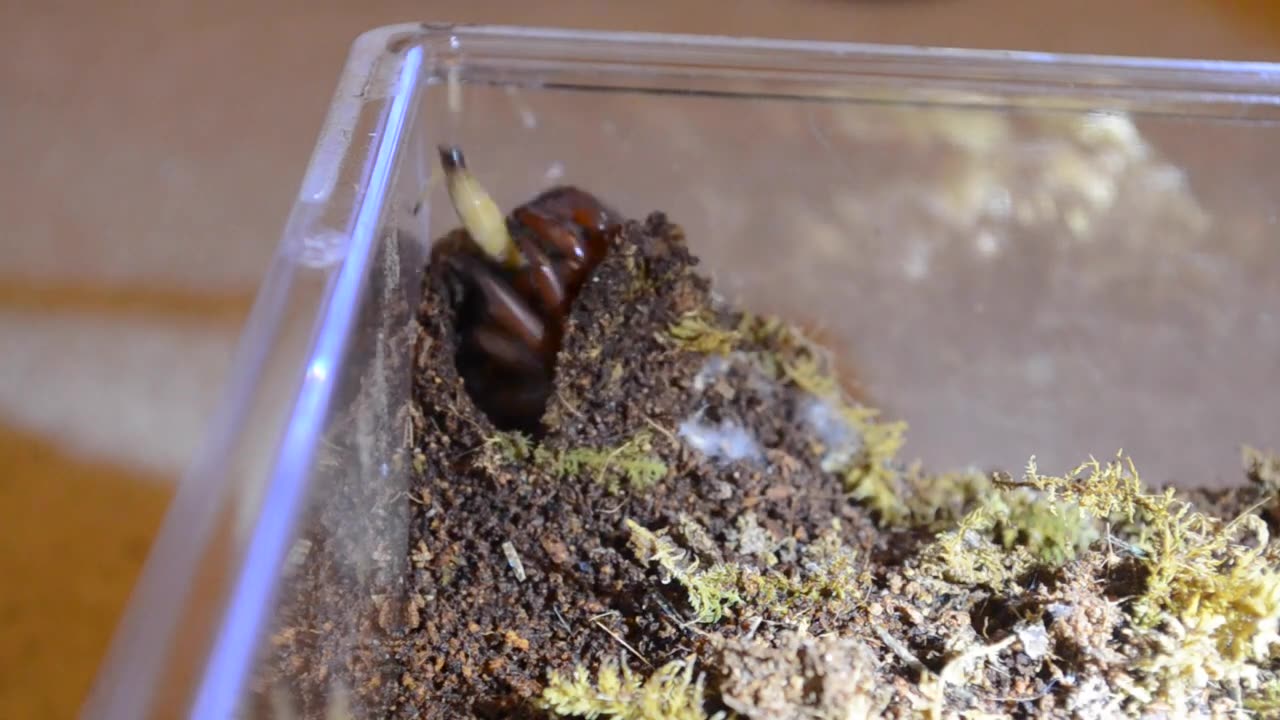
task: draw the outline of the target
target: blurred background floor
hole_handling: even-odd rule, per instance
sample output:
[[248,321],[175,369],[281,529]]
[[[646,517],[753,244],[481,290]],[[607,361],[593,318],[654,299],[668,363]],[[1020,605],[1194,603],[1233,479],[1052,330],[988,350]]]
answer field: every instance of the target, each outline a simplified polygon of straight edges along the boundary
[[0,579],[0,718],[71,718],[83,697],[171,491],[211,414],[239,331],[285,218],[350,42],[360,31],[386,23],[419,20],[545,25],[1114,54],[1280,60],[1280,4],[1264,0],[1224,3],[1209,0],[1075,0],[826,0],[689,2],[682,10],[671,0],[582,3],[480,1],[351,3],[315,1],[197,3],[142,1],[127,4],[7,3],[0,11],[0,216],[6,221],[0,283]]

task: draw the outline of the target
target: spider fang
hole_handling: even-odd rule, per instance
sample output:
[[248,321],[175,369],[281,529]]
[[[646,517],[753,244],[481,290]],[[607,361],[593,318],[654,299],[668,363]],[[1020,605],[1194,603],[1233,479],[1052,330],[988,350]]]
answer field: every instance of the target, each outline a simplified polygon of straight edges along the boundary
[[450,199],[457,215],[476,244],[489,256],[506,267],[514,269],[521,266],[523,261],[518,248],[511,237],[504,215],[496,203],[467,169],[464,156],[459,147],[442,145],[438,148]]

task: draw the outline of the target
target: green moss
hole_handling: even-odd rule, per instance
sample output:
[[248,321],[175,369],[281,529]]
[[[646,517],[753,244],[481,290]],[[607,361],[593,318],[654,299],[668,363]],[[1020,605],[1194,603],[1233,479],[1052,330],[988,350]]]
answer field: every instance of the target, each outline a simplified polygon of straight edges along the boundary
[[1101,536],[1096,520],[1072,503],[1048,503],[1036,493],[1016,492],[997,494],[992,501],[993,511],[998,519],[995,539],[1004,549],[1023,548],[1039,562],[1049,566],[1057,566],[1074,559]]
[[837,529],[833,528],[816,542],[802,548],[803,571],[793,576],[774,572],[743,571],[739,575],[739,590],[746,606],[744,612],[777,621],[796,623],[817,612],[836,615],[851,611],[864,597],[871,580],[864,577],[856,562],[856,552],[840,541]]
[[1176,497],[1172,488],[1161,493],[1147,493],[1133,462],[1126,457],[1104,464],[1092,459],[1065,476],[1040,475],[1032,459],[1022,485],[1042,490],[1055,501],[1070,500],[1092,516],[1111,522],[1116,539],[1121,540],[1147,572],[1144,591],[1128,607],[1141,643],[1145,641],[1149,651],[1133,664],[1166,696],[1179,697],[1210,682],[1239,681],[1256,672],[1256,663],[1270,660],[1280,639],[1280,572],[1265,522],[1248,512],[1229,522],[1198,512]]
[[674,579],[685,587],[696,623],[715,623],[722,619],[729,609],[737,608],[740,615],[758,616],[780,621],[796,621],[813,612],[839,613],[849,610],[862,598],[865,585],[856,564],[854,551],[841,543],[835,529],[802,550],[805,571],[792,576],[773,571],[762,571],[740,563],[720,562],[700,570],[698,561],[664,534],[655,533],[628,519],[631,545],[638,559],[647,564],[656,563],[663,572],[664,583]]
[[976,506],[959,519],[955,527],[940,534],[922,553],[923,564],[934,575],[952,583],[984,586],[994,589],[1006,588],[1035,566],[1050,567],[1059,565],[1075,558],[1101,536],[1093,519],[1071,503],[1050,501],[1023,488],[1007,490],[988,484],[984,495]]
[[[1135,466],[1130,459],[1118,459],[1104,465],[1093,459],[1064,476],[1040,475],[1033,458],[1028,467],[1023,485],[1046,492],[1052,502],[1072,501],[1088,514],[1105,521],[1127,523],[1120,530],[1125,531],[1149,573],[1145,593],[1136,604],[1139,617],[1149,619],[1163,612],[1192,608],[1202,612],[1229,608],[1254,595],[1251,586],[1264,580],[1260,551],[1234,542],[1239,530],[1257,518],[1247,514],[1229,523],[1193,510],[1189,504],[1177,498],[1173,488],[1160,493],[1147,493]],[[1255,529],[1265,535],[1265,527]]]
[[703,707],[705,695],[703,679],[693,677],[693,658],[667,663],[647,677],[639,677],[624,663],[604,663],[593,679],[586,668],[578,665],[569,676],[554,672],[537,703],[540,708],[564,716],[626,720],[714,720],[724,715],[708,716]]
[[930,574],[951,583],[986,587],[1000,591],[1028,570],[1035,563],[1031,553],[1019,546],[1004,548],[993,540],[999,520],[997,513],[989,506],[980,506],[966,515],[954,529],[941,534],[921,552],[921,565]]
[[1003,475],[998,482],[1003,488],[1030,487],[1045,493],[1050,503],[1072,502],[1089,514],[1104,521],[1122,517],[1133,524],[1141,513],[1147,514],[1153,525],[1164,525],[1172,521],[1173,490],[1157,496],[1145,493],[1143,484],[1131,459],[1119,456],[1116,460],[1103,465],[1094,459],[1082,464],[1064,476],[1048,476],[1040,474],[1034,456],[1028,462],[1023,481],[1017,482]]
[[843,473],[845,488],[854,498],[874,510],[888,523],[900,522],[909,514],[897,481],[899,475],[894,465],[898,452],[904,443],[906,426],[904,422],[881,423],[876,420],[878,412],[869,408],[846,408],[846,417],[859,431],[863,439],[863,445],[854,461]]
[[704,570],[698,568],[698,561],[677,545],[667,536],[650,531],[629,518],[626,522],[630,534],[630,544],[638,559],[647,565],[656,563],[664,574],[664,583],[674,579],[685,587],[696,621],[702,623],[714,623],[722,618],[726,609],[742,603],[743,599],[737,591],[742,572],[741,567],[733,564],[717,563]]
[[532,457],[534,446],[531,440],[526,436],[518,432],[503,432],[499,431],[489,438],[486,444],[486,448],[491,454],[491,460],[498,463],[511,463],[526,462]]
[[491,463],[519,463],[531,461],[556,477],[570,477],[588,474],[612,493],[621,492],[624,488],[634,491],[643,490],[661,481],[667,475],[668,467],[652,450],[652,437],[647,431],[640,431],[623,444],[612,448],[575,448],[567,450],[552,450],[534,443],[525,436],[514,432],[499,432],[488,440]]
[[719,327],[714,322],[714,318],[704,311],[694,311],[683,316],[668,328],[668,333],[678,346],[690,351],[700,353],[726,355],[730,353],[741,338],[739,333]]
[[[988,476],[974,472],[942,475],[932,479],[912,474],[909,484],[912,489],[910,507],[913,522],[927,526],[944,524],[961,508],[967,508],[956,522],[958,526],[981,534],[996,550],[1024,552],[1027,559],[1046,566],[1056,566],[1075,558],[1101,537],[1098,521],[1072,502],[1061,498],[1049,498],[1046,493],[1031,488],[993,482]],[[956,538],[954,530],[945,537]]]
[[664,478],[667,472],[667,465],[652,452],[651,436],[642,430],[625,443],[615,448],[605,449],[579,448],[557,453],[549,453],[539,461],[548,464],[556,475],[563,476],[579,475],[586,471],[594,473],[596,480],[604,484],[612,492],[619,492],[625,484],[630,490],[642,490],[655,484]]

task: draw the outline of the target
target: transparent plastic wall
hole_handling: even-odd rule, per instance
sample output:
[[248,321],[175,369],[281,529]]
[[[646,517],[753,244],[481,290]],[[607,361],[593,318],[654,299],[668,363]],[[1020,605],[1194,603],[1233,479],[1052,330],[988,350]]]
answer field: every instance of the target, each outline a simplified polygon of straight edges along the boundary
[[[318,704],[379,717],[386,707],[353,707],[343,658],[378,658],[389,680],[379,702],[395,704],[396,659],[380,643],[411,631],[409,524],[412,514],[414,312],[429,242],[457,224],[436,170],[437,144],[460,144],[474,173],[506,208],[557,182],[585,186],[635,218],[660,210],[680,225],[722,295],[755,312],[776,314],[817,329],[888,416],[910,423],[904,454],[935,468],[1021,468],[1033,454],[1043,467],[1067,469],[1088,455],[1131,454],[1153,482],[1203,485],[1235,482],[1241,443],[1280,447],[1280,124],[1280,69],[1269,65],[1134,60],[498,28],[401,26],[370,32],[356,44],[242,347],[224,411],[180,492],[86,713],[101,718],[308,716]],[[331,693],[299,699],[270,642],[283,614],[310,613],[311,630],[342,650],[324,669]],[[327,552],[322,586],[342,591],[349,605],[311,607],[292,581],[319,543]]]

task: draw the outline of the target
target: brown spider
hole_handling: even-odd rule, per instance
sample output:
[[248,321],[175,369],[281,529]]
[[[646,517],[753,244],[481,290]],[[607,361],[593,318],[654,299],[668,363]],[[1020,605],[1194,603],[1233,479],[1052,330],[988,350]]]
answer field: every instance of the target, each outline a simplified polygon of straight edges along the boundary
[[460,148],[440,146],[439,153],[451,202],[463,225],[436,243],[432,250],[432,266],[446,273],[456,313],[457,367],[471,398],[499,429],[537,434],[552,386],[556,360],[572,304],[586,281],[607,253],[610,237],[621,225],[622,217],[589,193],[570,186],[558,186],[541,193],[505,217],[468,170]]

